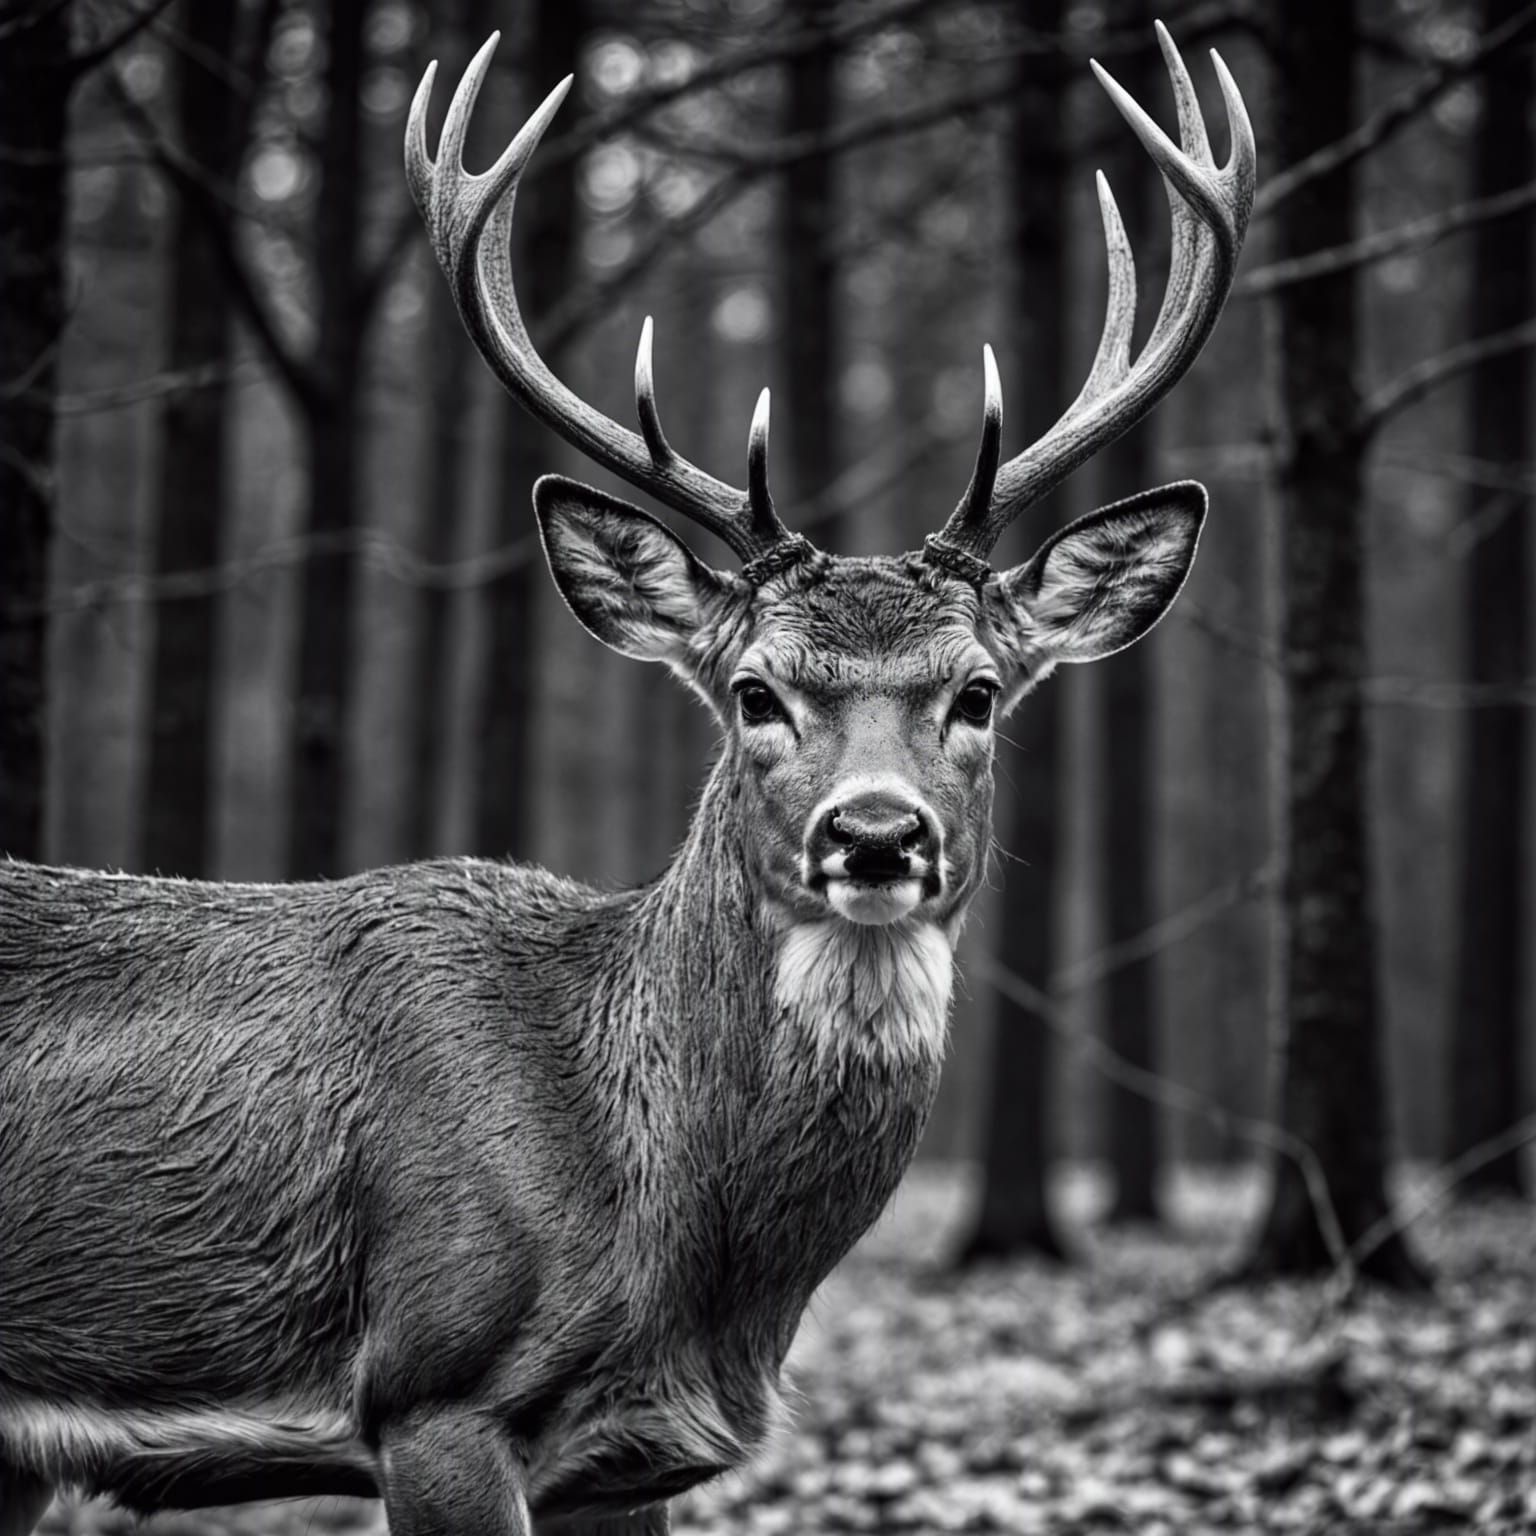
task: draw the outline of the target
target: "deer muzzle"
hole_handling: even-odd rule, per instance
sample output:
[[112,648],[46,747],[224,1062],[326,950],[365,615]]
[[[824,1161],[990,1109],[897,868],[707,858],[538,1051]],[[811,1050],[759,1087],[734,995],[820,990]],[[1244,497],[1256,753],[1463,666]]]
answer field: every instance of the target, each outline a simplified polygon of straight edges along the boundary
[[942,892],[941,855],[942,836],[934,813],[906,785],[882,784],[876,787],[844,786],[814,812],[807,829],[804,870],[807,887],[822,894],[839,914],[858,923],[883,924],[907,915],[925,899]]

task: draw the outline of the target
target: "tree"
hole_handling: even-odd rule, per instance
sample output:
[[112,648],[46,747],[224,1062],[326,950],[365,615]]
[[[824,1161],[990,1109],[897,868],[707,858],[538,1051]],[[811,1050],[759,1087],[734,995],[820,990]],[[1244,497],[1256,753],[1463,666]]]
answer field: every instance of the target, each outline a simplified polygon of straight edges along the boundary
[[67,8],[45,4],[9,14],[0,44],[0,853],[33,860],[42,857],[45,774],[46,600],[55,493],[54,448],[57,357],[65,321],[63,248],[66,186],[66,108],[72,79]]
[[290,813],[287,868],[290,879],[320,878],[340,873],[344,803],[345,737],[352,683],[355,564],[344,544],[358,522],[358,396],[369,293],[361,263],[362,159],[361,85],[365,61],[364,32],[369,0],[330,0],[327,13],[324,83],[326,104],[321,132],[315,233],[316,339],[311,364],[322,386],[311,398],[303,419],[308,475],[308,531],[329,546],[313,552],[304,565],[299,625],[298,683],[290,729]]
[[[836,158],[826,153],[795,158],[783,176],[778,231],[778,271],[780,286],[777,321],[787,430],[786,483],[790,496],[804,502],[826,490],[841,467],[838,441],[841,307],[837,290],[836,225]],[[819,139],[832,130],[836,115],[836,53],[830,45],[796,56],[788,66],[783,128],[786,139]],[[826,31],[836,18],[836,0],[787,0],[786,13],[803,28]],[[836,547],[835,530],[829,544]]]
[[[1525,706],[1513,703],[1466,711],[1460,811],[1462,838],[1455,918],[1459,930],[1453,1010],[1449,1023],[1449,1153],[1453,1158],[1509,1129],[1522,1111],[1522,956],[1529,927],[1524,865],[1529,750]],[[1470,489],[1465,513],[1475,539],[1467,565],[1465,605],[1469,682],[1492,686],[1516,684],[1528,674],[1528,510],[1516,493]],[[1529,45],[1507,51],[1488,66],[1474,147],[1473,196],[1482,200],[1524,185],[1536,178],[1536,138],[1528,112],[1534,82]],[[1507,330],[1536,313],[1536,224],[1527,208],[1514,217],[1478,224],[1474,235],[1468,330],[1476,338]],[[1522,470],[1529,456],[1530,366],[1526,353],[1512,352],[1486,361],[1473,373],[1467,396],[1468,453],[1485,465]],[[1471,1171],[1461,1189],[1466,1193],[1523,1195],[1527,1188],[1519,1151],[1511,1151]],[[1482,0],[1482,26],[1486,33],[1511,21],[1522,8],[1512,0]]]
[[[1152,725],[1153,651],[1139,644],[1108,660],[1097,677],[1100,764],[1098,787],[1104,825],[1099,885],[1105,943],[1114,947],[1144,931],[1153,921],[1156,813]],[[1106,1126],[1108,1155],[1115,1183],[1111,1220],[1156,1221],[1159,1150],[1157,1106],[1145,1095],[1114,1081],[1106,1085]],[[1119,1056],[1142,1071],[1156,1067],[1156,967],[1149,957],[1116,967],[1103,988],[1105,1042]],[[1132,249],[1144,258],[1151,251],[1153,186],[1142,147],[1128,134],[1117,137],[1117,199]],[[1153,474],[1150,428],[1144,425],[1113,444],[1100,461],[1103,500],[1117,500],[1148,488]],[[1130,54],[1120,68],[1122,82],[1137,101],[1151,101],[1159,84],[1151,52],[1142,48]],[[1153,7],[1145,0],[1118,0],[1105,12],[1108,26],[1136,37],[1152,37]]]
[[[1281,560],[1282,667],[1288,737],[1282,776],[1287,873],[1281,908],[1280,1122],[1317,1160],[1338,1226],[1332,1245],[1304,1170],[1293,1156],[1276,1160],[1270,1200],[1250,1263],[1255,1272],[1302,1272],[1330,1268],[1338,1240],[1350,1244],[1390,1213],[1386,1180],[1389,1139],[1365,777],[1366,726],[1359,682],[1366,669],[1362,568],[1365,459],[1369,438],[1355,380],[1359,340],[1356,285],[1346,271],[1281,290],[1275,311],[1277,386],[1273,402]],[[1276,160],[1284,167],[1343,137],[1355,121],[1357,48],[1355,0],[1296,0],[1273,35]],[[1280,204],[1274,220],[1281,259],[1352,242],[1358,201],[1354,161],[1300,186]],[[1399,1233],[1366,1254],[1362,1270],[1392,1283],[1415,1284],[1421,1272]]]
[[[428,278],[428,318],[422,342],[427,389],[422,408],[425,416],[418,520],[420,556],[429,567],[440,567],[451,558],[464,516],[470,480],[472,381],[482,367],[461,323],[450,288],[433,269]],[[436,816],[444,775],[450,593],[428,582],[418,593],[418,631],[412,660],[411,707],[406,770],[406,852],[412,858],[424,858],[438,850]],[[491,30],[491,0],[456,0],[441,8],[428,43],[445,82],[457,83],[474,49]]]
[[[203,220],[184,192],[173,197],[166,269],[168,330],[166,366],[171,375],[204,375],[193,387],[168,395],[159,418],[158,486],[152,571],[157,579],[213,566],[218,558],[228,459],[228,374],[234,354],[223,266]],[[143,811],[142,864],[153,871],[194,877],[208,874],[209,798],[216,608],[212,594],[198,594],[161,599],[151,628],[148,766]],[[236,51],[239,6],[182,4],[177,52],[177,137],[193,170],[209,184],[232,189],[238,181],[277,7],[275,0],[262,0],[248,40]],[[234,60],[236,85],[226,77]]]
[[[1027,440],[1047,430],[1066,400],[1066,231],[1068,224],[1065,80],[1059,59],[1050,53],[1020,51],[1008,152],[1010,274],[1007,401],[1018,402],[1019,435]],[[983,1190],[977,1220],[961,1251],[962,1262],[1027,1252],[1059,1257],[1064,1251],[1050,1213],[1046,1187],[1050,1155],[1051,1057],[1046,1021],[999,997],[996,1008],[983,1159]],[[999,961],[1036,987],[1048,987],[1057,955],[1055,906],[1058,839],[1058,795],[1061,727],[1059,686],[1049,683],[1022,704],[1005,729],[1000,757],[1002,846],[1013,858],[1004,869]],[[1021,29],[1035,35],[1060,36],[1064,0],[1019,0],[1012,11]]]
[[[338,873],[343,852],[345,747],[351,696],[356,534],[358,530],[359,405],[364,347],[381,292],[418,224],[407,208],[371,260],[363,255],[364,161],[360,93],[368,56],[364,40],[371,0],[334,0],[323,8],[325,34],[322,107],[318,132],[303,137],[314,150],[319,172],[309,256],[313,342],[306,347],[289,338],[276,286],[292,278],[262,279],[247,254],[237,190],[204,176],[186,146],[165,135],[119,81],[116,90],[119,108],[172,188],[196,210],[223,266],[230,297],[262,348],[298,419],[305,459],[304,532],[310,543],[302,571],[297,680],[289,731],[291,805],[286,864],[290,878],[319,878]],[[308,26],[311,12],[287,6],[275,23]],[[149,18],[157,7],[147,6],[137,14]]]
[[[527,855],[531,768],[529,731],[532,702],[535,602],[543,577],[536,563],[524,562],[486,587],[487,625],[481,694],[476,719],[475,849],[486,856]],[[537,339],[538,323],[567,292],[575,264],[577,217],[576,161],[569,159],[545,168],[535,159],[526,184],[519,187],[515,231],[519,300]],[[504,405],[494,541],[506,545],[528,536],[532,522],[531,493],[535,480],[558,463],[556,438],[510,398]],[[590,23],[582,0],[540,0],[526,10],[525,55],[532,107],[550,85],[575,70]],[[563,349],[546,347],[546,361],[559,374]]]

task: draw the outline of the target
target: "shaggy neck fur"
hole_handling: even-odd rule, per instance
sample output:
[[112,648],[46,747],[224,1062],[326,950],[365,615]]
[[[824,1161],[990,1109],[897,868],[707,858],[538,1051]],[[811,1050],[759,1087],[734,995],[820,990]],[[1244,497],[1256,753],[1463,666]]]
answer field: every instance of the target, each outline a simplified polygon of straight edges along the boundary
[[[748,873],[749,830],[737,823],[729,756],[711,778],[680,856],[631,912],[634,966],[624,984],[636,1058],[647,1065],[631,1079],[636,1128],[664,1117],[678,1134],[630,1142],[650,1198],[634,1207],[656,1252],[656,1222],[677,1237],[690,1274],[708,1275],[708,1290],[678,1299],[703,1337],[732,1336],[771,1380],[814,1289],[884,1208],[915,1150],[937,1086],[951,990],[951,947],[941,931],[928,923],[865,929],[836,918],[788,924],[768,916]],[[646,1162],[664,1145],[669,1165]]]

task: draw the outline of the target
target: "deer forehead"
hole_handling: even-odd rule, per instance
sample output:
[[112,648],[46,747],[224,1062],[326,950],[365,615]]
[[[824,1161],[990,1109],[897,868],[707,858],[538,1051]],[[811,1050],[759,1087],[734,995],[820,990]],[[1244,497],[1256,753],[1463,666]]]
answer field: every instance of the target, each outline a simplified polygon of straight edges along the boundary
[[974,591],[955,582],[935,581],[930,574],[898,559],[834,559],[804,577],[793,573],[757,594],[750,641],[736,663],[739,669],[764,671],[784,685],[815,695],[855,692],[920,692],[933,690],[991,660],[979,637],[979,601]]

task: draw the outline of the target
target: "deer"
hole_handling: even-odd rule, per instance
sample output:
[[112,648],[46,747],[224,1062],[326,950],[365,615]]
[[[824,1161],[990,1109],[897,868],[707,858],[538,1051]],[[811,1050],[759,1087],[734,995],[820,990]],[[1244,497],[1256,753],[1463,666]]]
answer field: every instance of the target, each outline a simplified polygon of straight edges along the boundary
[[489,171],[466,172],[461,148],[497,37],[467,67],[431,157],[424,127],[436,68],[428,67],[407,120],[406,176],[467,330],[502,385],[591,460],[724,541],[741,569],[712,569],[660,520],[616,497],[556,475],[533,486],[533,507],[552,579],[579,623],[621,654],[666,665],[714,711],[722,746],[679,852],[660,878],[638,890],[601,891],[513,862],[450,857],[303,885],[215,883],[0,862],[0,1536],[27,1536],[59,1487],[109,1497],[137,1512],[324,1494],[381,1497],[392,1536],[507,1536],[623,1517],[665,1531],[667,1500],[752,1458],[785,1417],[783,1363],[812,1293],[884,1208],[919,1144],[946,1048],[956,941],[990,854],[994,725],[1059,665],[1099,660],[1145,636],[1173,604],[1193,563],[1208,496],[1187,480],[1142,493],[1054,531],[1024,564],[997,571],[988,558],[1004,528],[1169,393],[1207,342],[1231,287],[1255,192],[1254,140],[1237,84],[1213,52],[1231,146],[1218,167],[1185,63],[1158,26],[1179,119],[1176,145],[1096,62],[1092,68],[1167,183],[1172,225],[1170,272],[1158,319],[1133,362],[1134,260],[1107,181],[1097,178],[1109,268],[1103,335],[1081,394],[1040,440],[1003,462],[1001,386],[987,347],[981,437],[968,487],[940,530],[901,556],[833,557],[784,525],[768,488],[769,394],[751,420],[745,489],[715,479],[677,454],[658,419],[648,318],[634,369],[638,434],[600,414],[554,377],[528,338],[512,280],[510,238],[517,183],[571,83],[557,85]]

